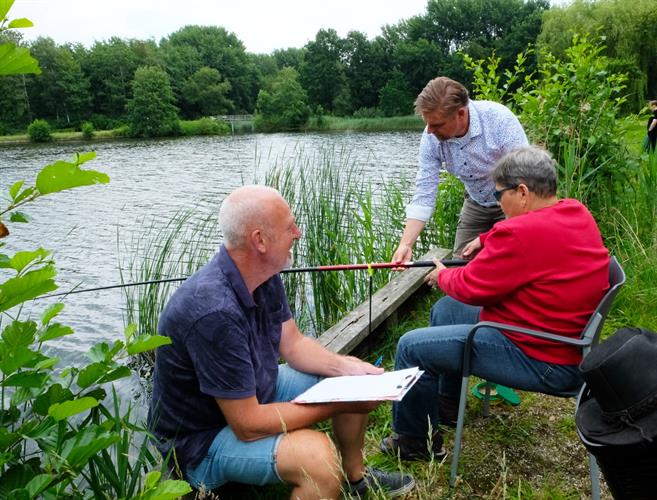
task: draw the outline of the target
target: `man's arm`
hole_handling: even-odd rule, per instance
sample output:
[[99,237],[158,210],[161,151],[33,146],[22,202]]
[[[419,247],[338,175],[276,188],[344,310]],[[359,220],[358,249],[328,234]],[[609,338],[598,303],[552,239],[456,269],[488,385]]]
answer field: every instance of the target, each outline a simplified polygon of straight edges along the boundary
[[307,373],[329,377],[333,376],[350,375],[378,374],[383,373],[383,369],[374,366],[355,357],[336,354],[320,344],[317,340],[303,335],[299,330],[293,318],[283,323],[279,350],[281,355],[292,368]]
[[260,404],[255,396],[244,399],[216,399],[217,403],[227,422],[240,441],[252,441],[262,438],[307,427],[311,425],[341,413],[369,413],[381,403],[376,401],[340,403],[310,404],[298,404],[286,402],[265,404]]
[[[260,404],[255,396],[243,399],[215,399],[232,430],[240,440],[249,441],[306,427],[340,413],[368,413],[378,406],[380,402],[360,402],[313,404],[276,403]],[[381,374],[384,370],[351,356],[338,355],[327,349],[314,339],[304,336],[299,330],[293,318],[282,324],[282,333],[279,349],[281,355],[292,368],[308,373],[325,376],[374,374]]]
[[404,262],[412,260],[412,249],[419,235],[423,229],[426,223],[424,221],[416,219],[408,218],[398,247],[392,257],[391,262]]

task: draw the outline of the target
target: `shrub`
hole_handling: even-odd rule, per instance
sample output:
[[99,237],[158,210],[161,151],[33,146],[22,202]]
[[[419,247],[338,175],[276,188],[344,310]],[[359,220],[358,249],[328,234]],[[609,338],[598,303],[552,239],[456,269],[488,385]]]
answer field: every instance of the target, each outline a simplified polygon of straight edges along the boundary
[[132,84],[133,90],[133,97],[128,104],[131,135],[138,137],[151,137],[177,135],[180,131],[180,125],[177,115],[177,109],[173,104],[175,100],[167,73],[159,67],[148,66],[137,68]]
[[49,124],[46,120],[40,119],[35,119],[28,127],[28,134],[31,141],[36,142],[47,142],[52,139],[51,134],[51,128]]
[[87,121],[82,124],[81,129],[82,134],[85,139],[91,139],[95,136],[95,131],[94,126],[92,122]]
[[180,128],[182,135],[190,136],[195,135],[225,135],[230,132],[230,128],[228,124],[222,121],[215,120],[209,117],[205,117],[197,120],[190,121],[180,120]]
[[383,114],[377,108],[373,107],[364,107],[360,108],[353,113],[353,118],[380,118]]

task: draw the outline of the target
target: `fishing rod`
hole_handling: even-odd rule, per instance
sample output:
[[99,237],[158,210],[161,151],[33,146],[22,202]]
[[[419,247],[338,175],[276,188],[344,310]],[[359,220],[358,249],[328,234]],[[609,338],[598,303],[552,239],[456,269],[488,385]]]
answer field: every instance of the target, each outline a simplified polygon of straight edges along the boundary
[[[280,273],[316,272],[335,271],[361,270],[411,268],[420,267],[435,267],[435,262],[426,260],[424,261],[412,261],[397,263],[388,262],[386,263],[366,263],[317,266],[281,269]],[[55,297],[73,294],[107,290],[111,289],[145,285],[185,281],[189,277],[178,277],[176,278],[167,278],[130,283],[118,284],[86,289],[74,289],[67,292],[61,292],[38,297],[39,299]],[[455,267],[464,265],[469,261],[461,259],[445,259],[440,261],[445,267]]]

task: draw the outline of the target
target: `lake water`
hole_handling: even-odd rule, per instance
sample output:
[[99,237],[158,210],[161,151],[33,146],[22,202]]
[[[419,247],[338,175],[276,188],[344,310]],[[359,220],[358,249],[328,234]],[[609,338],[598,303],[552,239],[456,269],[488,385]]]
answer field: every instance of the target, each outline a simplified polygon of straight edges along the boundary
[[[416,132],[392,132],[386,133],[285,134],[255,134],[224,137],[198,137],[143,141],[99,142],[87,145],[62,143],[43,145],[0,146],[0,187],[4,194],[13,181],[24,180],[31,185],[41,167],[58,160],[69,160],[78,151],[97,151],[97,159],[82,166],[107,173],[111,180],[109,184],[86,187],[45,197],[23,209],[31,218],[30,224],[9,224],[10,237],[3,239],[10,251],[33,249],[40,246],[53,251],[58,271],[59,292],[75,287],[90,288],[119,283],[119,259],[126,257],[125,244],[154,221],[166,221],[181,208],[197,208],[205,212],[216,209],[224,196],[240,185],[262,179],[267,170],[301,154],[310,157],[323,150],[331,150],[349,157],[364,172],[365,182],[376,184],[404,176],[410,181],[414,178],[420,134]],[[121,289],[69,295],[63,302],[67,305],[58,320],[75,328],[76,334],[51,342],[54,353],[62,359],[61,366],[78,364],[93,343],[123,338],[125,301]],[[24,309],[23,315],[37,316],[53,298],[35,302]],[[122,392],[128,391],[133,384],[124,384]]]

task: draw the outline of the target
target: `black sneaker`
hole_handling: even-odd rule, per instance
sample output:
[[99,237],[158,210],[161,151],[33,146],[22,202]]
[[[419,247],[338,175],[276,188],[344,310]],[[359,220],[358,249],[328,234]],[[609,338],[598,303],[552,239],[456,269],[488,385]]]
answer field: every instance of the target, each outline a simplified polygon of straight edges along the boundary
[[449,427],[456,428],[457,422],[459,401],[458,399],[439,396],[438,401],[438,410],[439,420],[441,424]]
[[411,491],[415,486],[415,480],[411,475],[398,472],[386,472],[376,468],[366,467],[365,476],[355,484],[349,483],[347,487],[347,496],[353,498],[364,498],[368,491],[383,491],[391,498],[403,495]]
[[432,437],[431,452],[429,452],[427,439],[420,438],[416,438],[395,433],[381,441],[380,446],[381,451],[388,454],[396,456],[403,460],[429,460],[432,458],[438,460],[442,460],[447,454],[443,446],[443,439],[439,432],[435,432]]

